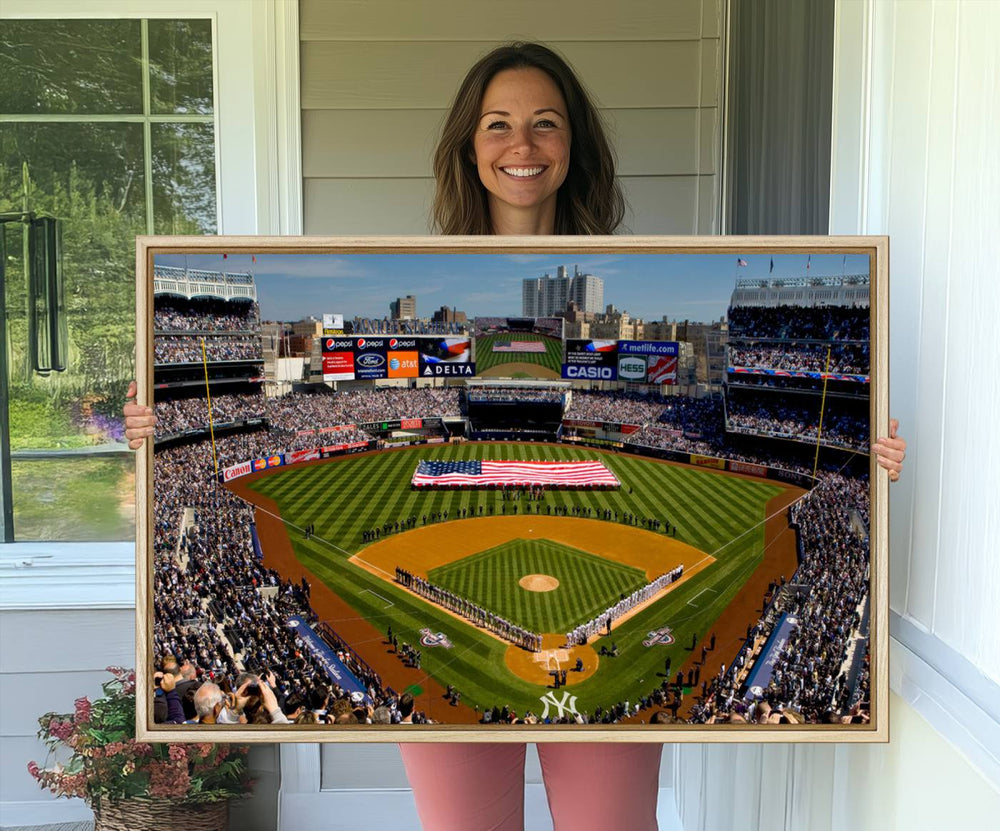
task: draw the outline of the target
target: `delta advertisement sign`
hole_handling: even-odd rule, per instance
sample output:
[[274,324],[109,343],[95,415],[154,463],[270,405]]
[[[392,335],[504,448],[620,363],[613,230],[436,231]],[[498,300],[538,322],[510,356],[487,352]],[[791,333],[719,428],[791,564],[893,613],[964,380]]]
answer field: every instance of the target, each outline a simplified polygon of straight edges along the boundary
[[356,380],[372,380],[426,377],[471,377],[475,375],[475,367],[471,360],[471,340],[467,337],[409,336],[352,336],[348,337],[324,337],[322,345],[323,377],[325,381]]
[[562,368],[562,378],[576,380],[625,381],[648,384],[676,384],[679,347],[677,342],[657,341],[601,340],[566,339],[566,360]]

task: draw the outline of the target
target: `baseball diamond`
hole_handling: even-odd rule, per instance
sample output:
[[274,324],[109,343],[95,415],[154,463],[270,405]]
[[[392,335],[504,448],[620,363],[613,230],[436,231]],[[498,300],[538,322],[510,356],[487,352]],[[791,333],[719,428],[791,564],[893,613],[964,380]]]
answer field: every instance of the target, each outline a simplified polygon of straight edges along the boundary
[[[684,564],[683,577],[615,623],[606,643],[628,658],[598,655],[598,642],[585,647],[587,657],[556,648],[555,655],[585,663],[581,673],[570,672],[580,711],[639,697],[662,680],[664,657],[671,654],[677,668],[686,662],[685,643],[715,624],[765,557],[764,526],[770,500],[788,501],[802,491],[770,482],[623,454],[549,444],[466,443],[382,451],[269,471],[230,483],[229,487],[255,503],[266,565],[307,576],[314,585],[313,600],[325,621],[342,634],[358,630],[353,646],[397,689],[414,683],[414,675],[390,656],[391,648],[376,634],[390,627],[399,640],[419,645],[422,629],[445,635],[451,649],[424,648],[418,678],[431,691],[451,684],[462,691],[462,705],[486,709],[501,701],[519,710],[540,711],[550,676],[530,654],[403,588],[392,579],[397,566],[422,575],[496,614],[534,629],[547,638],[565,632],[659,575]],[[419,460],[475,460],[546,461],[601,460],[623,483],[618,491],[543,491],[538,499],[513,499],[498,490],[415,491],[408,480]],[[453,722],[468,718],[429,695],[421,702],[430,716]],[[529,593],[518,582],[533,573],[558,578],[558,589]],[[670,646],[643,647],[649,632],[669,625],[676,638]],[[652,519],[675,526],[675,537],[654,526]],[[314,526],[308,539],[298,529]]]
[[[643,571],[546,539],[518,539],[430,571],[427,576],[431,582],[464,597],[520,626],[536,632],[565,632],[594,617],[625,596],[640,588],[647,582]],[[525,575],[543,572],[554,576],[559,582],[559,589],[544,593],[515,591],[510,588]]]

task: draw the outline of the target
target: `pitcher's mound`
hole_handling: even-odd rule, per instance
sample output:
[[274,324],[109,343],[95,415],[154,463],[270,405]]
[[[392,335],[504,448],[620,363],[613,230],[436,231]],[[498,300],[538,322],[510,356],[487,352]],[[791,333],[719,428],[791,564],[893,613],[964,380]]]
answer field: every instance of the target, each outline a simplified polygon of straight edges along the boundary
[[559,580],[552,576],[540,574],[533,574],[522,577],[519,581],[519,586],[529,591],[540,592],[552,591],[560,585]]

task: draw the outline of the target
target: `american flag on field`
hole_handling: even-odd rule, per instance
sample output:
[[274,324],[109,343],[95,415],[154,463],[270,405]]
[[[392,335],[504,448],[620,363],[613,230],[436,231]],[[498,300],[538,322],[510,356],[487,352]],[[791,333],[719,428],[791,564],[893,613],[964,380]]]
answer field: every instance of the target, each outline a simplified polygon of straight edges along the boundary
[[510,353],[514,352],[533,353],[544,353],[546,350],[545,343],[538,341],[508,340],[498,340],[493,343],[492,352],[497,353]]
[[562,462],[476,461],[420,461],[410,483],[415,486],[461,487],[478,486],[482,487],[507,485],[518,486],[585,487],[589,486],[620,487],[620,481],[600,461]]

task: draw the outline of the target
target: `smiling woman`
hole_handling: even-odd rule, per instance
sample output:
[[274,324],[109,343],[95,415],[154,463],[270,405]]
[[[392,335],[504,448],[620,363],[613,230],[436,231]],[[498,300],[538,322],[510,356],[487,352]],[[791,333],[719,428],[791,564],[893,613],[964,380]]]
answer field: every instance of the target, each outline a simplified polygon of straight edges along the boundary
[[615,163],[599,113],[571,69],[561,57],[540,44],[516,43],[493,50],[470,69],[450,109],[434,159],[436,186],[433,214],[436,226],[443,234],[611,234],[620,226],[626,205],[615,176]]
[[481,106],[483,111],[473,138],[473,153],[480,179],[487,191],[490,214],[494,221],[494,232],[501,235],[542,233],[539,227],[554,227],[558,191],[566,178],[569,163],[571,134],[564,100],[558,88],[548,75],[536,68],[509,69],[496,75],[487,87]]

